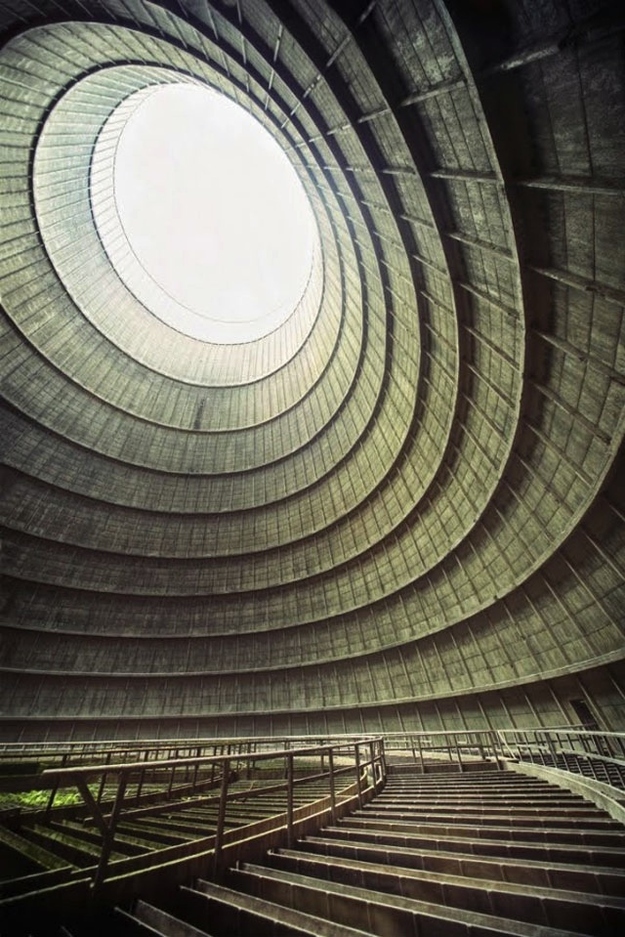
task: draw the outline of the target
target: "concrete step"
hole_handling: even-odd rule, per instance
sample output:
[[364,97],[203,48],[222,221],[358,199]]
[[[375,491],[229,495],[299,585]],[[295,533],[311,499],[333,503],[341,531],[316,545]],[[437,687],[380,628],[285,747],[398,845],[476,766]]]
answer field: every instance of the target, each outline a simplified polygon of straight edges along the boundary
[[165,843],[187,842],[197,839],[199,835],[211,835],[211,827],[207,833],[199,834],[198,825],[169,823],[166,819],[150,817],[145,819],[140,818],[121,822],[119,826],[145,831],[145,835],[156,838],[163,835]]
[[[81,840],[66,832],[62,833],[40,825],[22,828],[22,835],[35,844],[42,847],[70,863],[82,868],[97,865],[101,851],[99,846]],[[111,854],[111,859],[122,859],[126,856],[116,849]]]
[[[256,819],[263,819],[275,814],[286,812],[286,802],[278,804],[249,803],[234,802],[228,805],[227,814],[231,819],[243,822],[250,822]],[[184,816],[185,822],[199,822],[216,826],[218,814],[217,810],[212,813],[193,814],[192,812]],[[298,802],[294,800],[294,805],[297,806]]]
[[421,790],[391,791],[388,787],[376,797],[376,802],[384,803],[388,801],[399,802],[447,802],[451,803],[468,802],[497,802],[503,799],[507,802],[534,803],[556,803],[586,806],[592,806],[580,796],[559,788],[552,788],[548,790],[531,790],[524,793],[522,789],[514,789],[510,791],[465,790],[459,791],[443,791],[439,790],[425,791]]
[[359,811],[354,814],[354,819],[362,819],[366,821],[395,821],[433,825],[445,825],[454,824],[460,827],[486,826],[496,828],[512,828],[520,833],[526,828],[541,830],[547,832],[570,831],[574,828],[580,832],[588,832],[603,835],[614,835],[625,839],[621,826],[615,821],[597,817],[590,818],[558,814],[553,816],[546,816],[534,813],[518,815],[514,813],[502,813],[498,814],[461,811],[455,813],[451,811],[441,812],[402,810],[393,811],[389,808],[381,811],[374,809]]
[[166,827],[158,827],[154,825],[140,822],[132,823],[120,822],[118,828],[120,833],[154,843],[156,847],[160,847],[179,844],[179,843],[191,841],[195,838],[190,834],[181,835],[168,831]]
[[534,817],[575,822],[577,818],[584,821],[595,821],[602,827],[611,826],[616,830],[622,825],[611,819],[609,815],[590,804],[580,806],[545,803],[536,805],[532,804],[512,804],[504,801],[476,802],[461,801],[457,804],[391,800],[379,802],[377,798],[374,802],[362,810],[363,816],[369,813],[411,815],[439,815],[496,816]]
[[116,923],[119,927],[115,932],[116,937],[212,937],[212,932],[195,927],[149,903],[140,900],[135,903],[132,911],[116,908]]
[[471,854],[406,846],[399,848],[365,842],[361,843],[328,838],[321,835],[300,840],[297,845],[306,851],[322,855],[356,859],[360,861],[383,862],[390,866],[401,866],[439,873],[461,875],[533,886],[570,890],[621,897],[625,894],[625,869],[548,861],[491,856],[475,856]]
[[[61,834],[69,834],[74,838],[86,843],[91,843],[99,848],[102,842],[102,834],[97,828],[89,827],[77,822],[67,821],[52,821],[48,828]],[[139,855],[147,850],[155,848],[155,844],[141,843],[135,838],[131,837],[116,829],[115,836],[116,850],[125,855]]]
[[526,788],[523,784],[507,785],[485,785],[481,787],[474,785],[451,786],[443,787],[436,785],[425,787],[421,785],[406,785],[399,788],[387,783],[383,792],[379,795],[382,799],[410,797],[421,798],[439,798],[460,799],[465,797],[472,798],[527,798],[552,799],[554,795],[565,800],[580,799],[578,795],[546,782],[542,782],[537,785],[532,784]]
[[207,881],[199,880],[193,888],[181,887],[187,914],[192,919],[194,924],[202,929],[210,927],[215,937],[229,937],[234,934],[243,937],[312,937],[367,937],[371,932],[338,923],[287,905],[270,901],[260,897]]
[[416,937],[432,934],[465,935],[472,937],[493,937],[497,935],[516,935],[522,937],[562,937],[583,932],[558,929],[452,907],[360,887],[353,884],[345,884],[251,864],[246,864],[229,872],[228,881],[238,889],[256,897],[302,909],[309,913],[383,937],[394,934]]
[[[471,786],[478,784],[482,788],[490,785],[505,786],[515,786],[518,782],[518,775],[513,772],[502,770],[483,770],[479,772],[479,776],[471,772],[458,771],[454,772],[430,772],[424,774],[418,771],[405,769],[401,772],[394,771],[393,766],[389,766],[387,781],[388,785],[398,786],[404,784],[408,784],[443,788],[462,785]],[[530,783],[537,785],[546,784],[544,780],[536,778],[529,778]]]
[[0,883],[0,902],[5,899],[40,891],[62,884],[70,880],[75,869],[68,864],[59,868],[32,873],[24,876],[16,876],[5,882]]
[[354,828],[385,830],[389,832],[399,832],[435,836],[450,836],[483,839],[498,839],[514,841],[564,843],[623,848],[625,843],[624,835],[616,830],[577,829],[576,825],[564,825],[558,828],[546,824],[542,825],[532,824],[520,826],[509,825],[504,822],[497,823],[490,819],[487,824],[480,818],[474,818],[471,822],[467,818],[455,820],[453,816],[437,821],[430,819],[426,821],[391,819],[384,817],[353,815],[344,824]]
[[[391,791],[412,790],[428,790],[445,792],[459,790],[479,790],[484,791],[495,790],[506,791],[519,790],[525,786],[529,790],[542,790],[553,787],[549,781],[524,775],[522,779],[518,774],[511,772],[497,772],[492,774],[480,773],[478,784],[474,775],[459,774],[454,776],[442,775],[406,775],[400,776],[388,775],[385,790]],[[528,784],[523,783],[526,777]]]
[[29,839],[19,833],[4,827],[0,827],[0,838],[3,860],[1,868],[1,876],[3,881],[9,880],[15,877],[46,870],[68,868],[68,863],[54,852],[34,843]]
[[340,826],[324,828],[323,836],[354,841],[369,842],[394,848],[419,847],[458,852],[481,856],[504,856],[514,858],[525,858],[547,862],[566,862],[613,867],[625,869],[625,851],[621,848],[587,846],[578,842],[570,844],[564,843],[508,842],[502,839],[477,839],[464,836],[454,836],[453,831],[447,836],[421,833],[418,826],[408,833],[390,830],[368,828],[364,825],[350,827],[345,819]]
[[562,791],[556,796],[547,791],[524,794],[520,791],[506,792],[473,792],[468,790],[460,792],[420,791],[410,791],[392,792],[388,790],[376,797],[376,802],[382,803],[391,802],[457,803],[468,802],[484,803],[499,802],[503,798],[508,802],[515,803],[558,804],[569,805],[592,806],[575,794],[568,794]]
[[[34,890],[12,895],[0,900],[0,934],[4,937],[54,937],[58,935],[74,937],[73,931],[58,925],[58,914],[50,914],[51,907],[57,910],[66,909],[69,915],[73,909],[82,905],[89,900],[90,890],[90,882],[88,876],[76,874],[70,880]],[[93,928],[89,937],[94,937]]]
[[[592,804],[553,785],[511,772],[488,771],[463,774],[390,777],[383,793],[361,809],[292,847],[270,851],[263,862],[244,864],[228,872],[222,884],[200,881],[181,890],[180,899],[158,908],[151,900],[120,909],[109,931],[119,937],[223,937],[234,934],[274,937],[293,934],[355,937],[364,933],[390,937],[490,937],[513,934],[523,937],[555,937],[567,934],[612,937],[625,931],[625,828]],[[130,876],[152,864],[167,861],[167,848],[211,835],[216,827],[218,804],[197,799],[186,803],[177,802],[123,814],[109,868],[111,877]],[[28,873],[15,878],[10,900],[53,889],[57,873],[77,877],[92,874],[99,858],[101,836],[96,827],[74,819],[57,820],[25,827],[17,834],[31,849],[51,856],[51,868],[28,866]],[[231,830],[285,810],[287,800],[281,793],[243,789],[246,796],[228,805],[226,828]],[[295,806],[309,795],[296,789]],[[73,937],[88,937],[82,930]]]
[[270,867],[315,877],[325,881],[339,882],[386,894],[393,894],[422,901],[543,925],[583,932],[619,933],[625,930],[625,898],[587,894],[535,885],[531,886],[440,872],[431,872],[352,859],[311,855],[302,850],[281,850],[267,853],[265,861]]
[[159,816],[151,819],[149,826],[155,829],[160,829],[166,832],[180,836],[182,838],[192,840],[204,836],[209,836],[215,833],[216,827],[216,823],[201,823],[197,820],[181,818],[179,814],[177,813],[172,815]]

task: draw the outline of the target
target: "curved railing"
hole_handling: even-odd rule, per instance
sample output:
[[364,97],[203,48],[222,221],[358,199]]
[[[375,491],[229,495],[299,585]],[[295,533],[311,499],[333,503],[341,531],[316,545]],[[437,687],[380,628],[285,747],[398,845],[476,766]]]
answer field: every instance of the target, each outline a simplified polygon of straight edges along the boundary
[[[402,757],[408,757],[418,766],[449,764],[462,770],[475,760],[489,760],[497,764],[504,760],[532,762],[546,766],[557,766],[572,772],[584,774],[598,781],[625,788],[625,733],[596,731],[580,726],[567,726],[476,730],[384,733],[386,747]],[[123,761],[142,760],[151,763],[156,760],[225,755],[232,757],[245,756],[248,762],[253,755],[282,746],[295,749],[317,745],[365,743],[369,739],[379,741],[380,736],[338,734],[330,736],[246,737],[215,739],[163,739],[132,741],[19,742],[0,744],[0,770],[3,763],[34,761],[42,762],[51,768],[93,763],[95,757],[108,765]]]
[[[20,823],[42,823],[65,816],[101,833],[100,860],[81,877],[90,879],[90,888],[98,892],[115,881],[125,883],[164,864],[177,866],[181,878],[202,874],[218,879],[224,868],[255,848],[266,849],[268,837],[291,846],[297,837],[313,831],[360,806],[384,784],[386,769],[383,740],[375,736],[360,736],[312,745],[303,738],[193,741],[173,744],[104,745],[44,746],[31,746],[20,751],[19,758],[43,757],[60,762],[56,767],[45,767],[27,782],[30,789],[49,790],[47,807],[21,816]],[[113,857],[120,822],[183,809],[196,805],[216,809],[216,823],[208,836],[200,830],[191,842],[153,849],[122,859]],[[237,802],[259,802],[269,794],[283,800],[283,809],[266,810],[262,818],[230,828],[227,821]],[[82,802],[72,807],[55,807],[59,792],[70,789],[78,791]],[[272,768],[269,780],[253,780],[265,764]],[[1,757],[15,759],[18,754],[14,746],[5,746]],[[303,802],[296,803],[296,789],[304,790]]]
[[625,790],[625,733],[595,731],[576,726],[549,728],[503,729],[445,732],[389,733],[384,736],[388,754],[409,758],[423,769],[447,764],[464,771],[472,762],[488,760],[501,767],[505,761],[532,763],[582,775],[620,790]]
[[[0,746],[0,765],[5,789],[47,791],[47,805],[39,811],[22,811],[20,822],[46,822],[49,818],[72,815],[101,834],[101,855],[89,874],[94,888],[101,888],[107,879],[148,871],[156,860],[185,865],[202,856],[203,870],[218,876],[223,866],[238,858],[235,846],[276,833],[288,844],[312,826],[313,817],[318,828],[372,797],[385,781],[387,761],[415,765],[420,770],[469,770],[474,764],[487,762],[500,769],[508,763],[528,763],[577,774],[611,786],[621,799],[625,784],[625,733],[601,732],[572,727],[395,733],[376,735],[341,735],[329,738],[302,736],[199,740],[191,739],[57,743],[11,743]],[[111,859],[120,820],[172,809],[173,804],[184,805],[190,798],[217,810],[215,829],[191,842],[124,859]],[[233,829],[227,828],[228,814],[240,800],[248,801],[264,792],[284,796],[283,810]],[[76,790],[82,801],[73,807],[57,807],[59,791]],[[304,805],[296,803],[295,792],[314,782],[323,786]],[[260,784],[256,780],[260,765],[273,765],[273,781]]]

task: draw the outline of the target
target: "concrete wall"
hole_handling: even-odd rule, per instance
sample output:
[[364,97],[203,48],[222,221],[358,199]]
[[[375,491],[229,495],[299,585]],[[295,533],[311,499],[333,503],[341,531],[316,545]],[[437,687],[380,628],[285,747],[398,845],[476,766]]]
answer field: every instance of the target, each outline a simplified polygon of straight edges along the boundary
[[[2,570],[0,732],[5,738],[193,734],[499,726],[578,722],[569,701],[584,698],[605,728],[622,729],[625,536],[622,476],[625,242],[621,235],[625,177],[625,74],[616,4],[383,2],[355,14],[350,3],[240,3],[65,3],[61,26],[58,3],[42,1],[37,14],[1,13],[0,202],[2,329]],[[191,78],[205,82],[248,106],[290,154],[319,221],[320,273],[292,320],[256,346],[210,347],[164,327],[132,296],[101,247],[91,216],[89,178],[92,144],[108,115],[135,89]]]

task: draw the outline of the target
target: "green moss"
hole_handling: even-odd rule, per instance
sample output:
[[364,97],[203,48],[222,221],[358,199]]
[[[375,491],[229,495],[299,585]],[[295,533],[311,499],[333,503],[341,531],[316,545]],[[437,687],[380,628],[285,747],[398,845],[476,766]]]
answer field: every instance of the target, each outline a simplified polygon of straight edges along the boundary
[[[50,791],[46,790],[32,790],[21,792],[4,792],[0,793],[0,807],[42,808],[47,806],[50,796]],[[54,799],[54,806],[65,806],[83,803],[80,795],[77,791],[69,790],[58,790]]]

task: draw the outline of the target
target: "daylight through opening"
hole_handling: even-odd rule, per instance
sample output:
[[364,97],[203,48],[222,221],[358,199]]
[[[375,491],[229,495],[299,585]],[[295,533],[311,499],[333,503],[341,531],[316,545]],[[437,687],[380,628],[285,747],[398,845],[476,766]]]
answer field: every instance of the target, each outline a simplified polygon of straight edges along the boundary
[[[294,167],[270,133],[252,115],[224,95],[190,84],[163,84],[133,94],[109,120],[117,123],[113,178],[115,225],[100,223],[112,209],[102,201],[94,203],[94,215],[105,247],[122,279],[151,312],[177,330],[201,340],[223,343],[250,342],[272,332],[296,310],[310,278],[318,235],[310,203]],[[95,152],[93,166],[99,167],[98,150],[111,145],[103,132]]]

